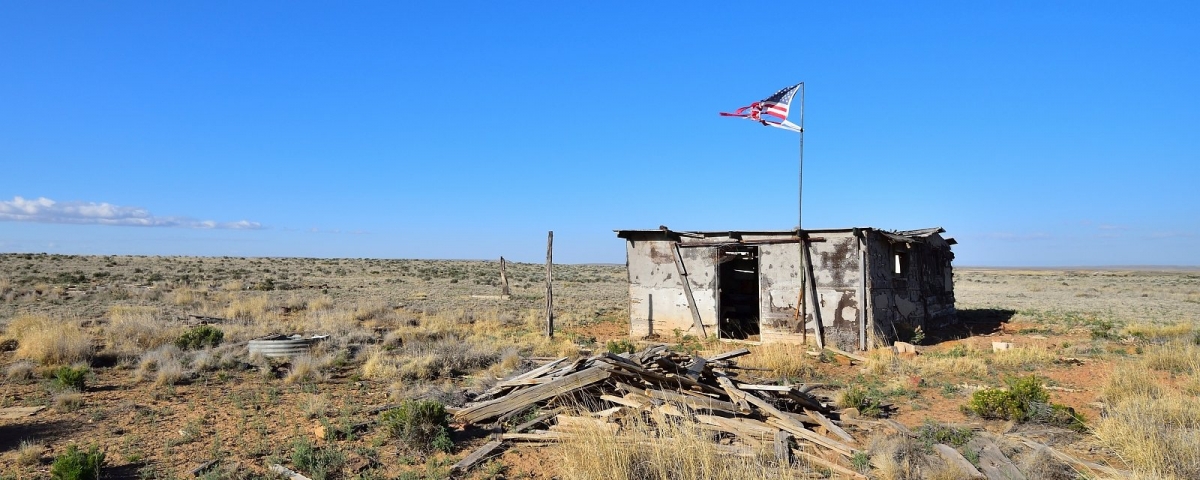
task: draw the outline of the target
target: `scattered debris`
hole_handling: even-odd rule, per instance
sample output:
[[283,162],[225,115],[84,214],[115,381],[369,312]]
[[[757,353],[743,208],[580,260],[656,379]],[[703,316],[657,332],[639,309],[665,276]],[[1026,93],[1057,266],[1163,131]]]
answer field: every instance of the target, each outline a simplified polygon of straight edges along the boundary
[[[624,417],[652,412],[691,420],[720,437],[720,450],[730,455],[754,455],[758,447],[773,447],[777,458],[790,462],[794,458],[855,478],[865,478],[850,468],[849,458],[863,450],[859,441],[841,425],[841,416],[823,399],[810,393],[815,386],[777,385],[746,377],[733,359],[751,353],[744,349],[705,358],[671,351],[661,344],[633,354],[606,353],[570,362],[563,357],[531,371],[502,381],[456,412],[457,421],[499,429],[501,421],[538,408],[544,413],[499,435],[455,465],[456,471],[463,472],[508,442],[551,443],[598,431],[618,431]],[[544,411],[556,408],[578,408],[582,405],[591,410],[571,414]],[[540,425],[549,425],[544,429],[533,429]]]
[[273,464],[268,468],[272,472],[281,475],[291,480],[311,480],[310,478],[306,477],[279,464]]
[[328,335],[319,335],[306,338],[299,334],[288,336],[277,334],[258,338],[247,342],[250,355],[259,354],[271,358],[291,357],[306,354],[313,344],[328,337]]

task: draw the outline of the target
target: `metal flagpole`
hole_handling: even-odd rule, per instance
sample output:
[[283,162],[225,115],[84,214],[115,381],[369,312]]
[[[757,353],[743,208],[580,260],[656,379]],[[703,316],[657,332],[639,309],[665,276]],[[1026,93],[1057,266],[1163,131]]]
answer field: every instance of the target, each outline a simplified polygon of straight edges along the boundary
[[800,118],[799,127],[800,125],[799,150],[799,182],[798,205],[798,229],[803,230],[802,222],[803,174],[803,157],[804,135],[804,117],[805,85],[801,81],[800,86],[801,99]]
[[[805,260],[805,250],[807,246],[806,235],[803,230],[802,215],[803,193],[803,168],[804,118],[805,85],[802,81],[799,85],[801,97],[799,143],[798,203],[798,219],[797,232],[800,258],[799,263],[801,270],[800,274],[801,280],[801,291],[799,297],[802,304],[797,306],[800,314],[800,327],[804,333],[804,338],[807,339],[807,306],[809,302],[806,295],[807,289],[808,266]],[[814,334],[820,335],[820,329],[815,329]]]

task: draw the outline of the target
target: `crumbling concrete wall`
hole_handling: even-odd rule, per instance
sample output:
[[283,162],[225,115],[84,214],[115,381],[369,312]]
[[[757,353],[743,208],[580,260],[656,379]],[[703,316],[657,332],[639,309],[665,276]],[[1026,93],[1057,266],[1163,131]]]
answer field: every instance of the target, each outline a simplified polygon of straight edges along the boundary
[[[669,337],[677,330],[682,333],[698,335],[694,323],[673,255],[675,250],[671,241],[631,238],[627,243],[627,265],[630,288],[630,334],[635,337],[645,337],[655,334]],[[679,250],[702,322],[709,333],[715,331],[717,322],[716,287],[716,273],[712,248],[681,248]]]

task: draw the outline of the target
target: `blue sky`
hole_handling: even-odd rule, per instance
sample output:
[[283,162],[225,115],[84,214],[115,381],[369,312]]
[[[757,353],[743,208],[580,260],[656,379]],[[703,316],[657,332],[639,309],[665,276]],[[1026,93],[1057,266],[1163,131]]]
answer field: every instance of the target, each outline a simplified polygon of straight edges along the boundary
[[668,227],[685,230],[790,229],[797,223],[797,136],[718,115],[799,81],[806,82],[804,227],[867,226],[899,230],[941,225],[955,238],[958,266],[1200,265],[1200,136],[1191,131],[1200,123],[1200,8],[1194,2],[828,2],[790,5],[742,2],[431,2],[330,3],[284,2],[8,2],[0,11],[0,252],[419,258],[543,258],[545,231],[554,230],[557,262],[623,262],[624,246],[611,229]]

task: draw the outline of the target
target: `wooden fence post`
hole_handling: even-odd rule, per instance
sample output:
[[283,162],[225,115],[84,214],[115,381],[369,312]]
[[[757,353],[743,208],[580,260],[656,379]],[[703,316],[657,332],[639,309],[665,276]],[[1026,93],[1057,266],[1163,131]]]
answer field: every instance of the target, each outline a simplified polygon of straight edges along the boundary
[[510,296],[510,291],[508,279],[506,273],[506,263],[504,257],[500,256],[500,280],[502,289],[500,294],[503,296]]
[[547,242],[546,273],[546,335],[549,339],[553,337],[554,325],[553,309],[552,266],[553,231],[549,231]]

